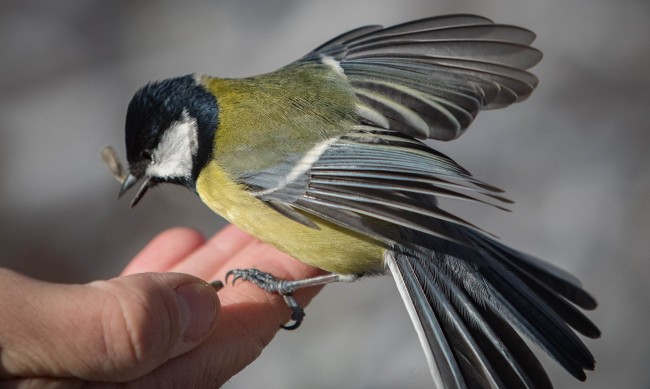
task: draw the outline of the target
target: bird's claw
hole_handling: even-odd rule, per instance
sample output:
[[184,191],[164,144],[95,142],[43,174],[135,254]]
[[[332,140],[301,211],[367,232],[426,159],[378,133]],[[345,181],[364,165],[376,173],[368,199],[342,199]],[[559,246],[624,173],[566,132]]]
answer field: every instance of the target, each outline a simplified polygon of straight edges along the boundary
[[298,328],[302,322],[305,316],[304,310],[297,302],[293,296],[294,288],[288,286],[286,281],[275,277],[268,273],[263,272],[257,269],[234,269],[227,272],[225,276],[225,282],[228,283],[231,276],[233,286],[238,279],[250,282],[270,293],[277,293],[281,295],[287,305],[292,311],[291,319],[293,323],[279,326],[287,330],[294,330]]
[[232,275],[233,279],[231,284],[234,286],[237,280],[243,277],[241,276],[243,275],[238,274],[237,270],[231,270],[227,272],[225,276],[225,284],[227,284],[229,283],[229,279]]
[[290,324],[281,325],[281,328],[288,330],[294,330],[298,328],[301,324],[305,316],[303,308],[299,306],[292,294],[283,295],[283,298],[288,307],[292,310],[291,320],[294,322]]
[[233,279],[232,284],[233,286],[238,279],[251,282],[261,288],[270,293],[278,293],[284,296],[293,293],[295,289],[288,286],[285,280],[277,278],[270,274],[256,269],[234,269],[226,272],[226,283],[232,275]]

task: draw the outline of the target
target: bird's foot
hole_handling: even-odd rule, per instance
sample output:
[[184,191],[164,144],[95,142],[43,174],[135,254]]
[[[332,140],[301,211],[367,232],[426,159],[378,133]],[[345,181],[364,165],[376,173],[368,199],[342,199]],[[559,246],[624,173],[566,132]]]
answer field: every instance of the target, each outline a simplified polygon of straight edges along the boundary
[[296,290],[307,287],[321,285],[333,282],[352,282],[360,276],[352,275],[328,274],[311,278],[296,280],[288,280],[282,279],[256,269],[234,269],[226,272],[226,284],[231,276],[233,277],[232,285],[238,280],[249,281],[261,288],[270,293],[277,293],[281,295],[287,305],[292,311],[291,319],[293,323],[280,326],[284,329],[289,330],[293,330],[299,327],[303,320],[305,315],[303,308],[298,304],[293,295]]
[[287,330],[293,330],[298,328],[304,319],[305,314],[303,309],[297,302],[293,296],[293,292],[297,289],[290,281],[278,278],[268,273],[255,269],[233,269],[226,273],[226,284],[231,276],[233,277],[232,284],[234,285],[236,281],[240,279],[244,281],[248,281],[270,293],[277,293],[281,295],[287,305],[292,311],[291,319],[292,323],[280,326]]

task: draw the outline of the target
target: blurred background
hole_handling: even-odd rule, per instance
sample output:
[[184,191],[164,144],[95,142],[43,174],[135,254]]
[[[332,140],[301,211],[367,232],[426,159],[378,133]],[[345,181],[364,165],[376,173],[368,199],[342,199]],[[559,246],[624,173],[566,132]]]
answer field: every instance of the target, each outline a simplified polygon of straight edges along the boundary
[[[524,26],[539,34],[535,45],[545,53],[545,59],[534,70],[542,82],[530,100],[505,110],[483,113],[460,140],[434,145],[484,180],[507,190],[507,195],[516,201],[511,215],[485,207],[456,208],[466,218],[502,237],[503,242],[552,262],[579,276],[601,305],[591,316],[604,333],[601,340],[587,342],[597,358],[597,370],[589,374],[587,384],[580,384],[547,358],[542,358],[558,388],[650,388],[648,323],[650,319],[650,205],[650,134],[647,116],[650,108],[650,1],[573,0],[472,1],[452,0],[382,0],[152,1],[6,1],[0,5],[0,265],[38,278],[62,282],[82,282],[114,276],[158,231],[184,224],[211,235],[224,225],[191,192],[175,187],[154,190],[135,210],[129,210],[128,200],[117,201],[118,186],[100,160],[99,150],[110,143],[123,158],[123,122],[127,105],[134,91],[147,81],[195,72],[234,77],[271,71],[299,57],[326,40],[346,30],[366,24],[388,25],[431,15],[460,12],[481,14],[499,22]],[[281,332],[260,359],[226,384],[226,388],[395,388],[432,387],[422,353],[392,280],[386,277],[329,287],[309,306],[307,320],[298,332]]]

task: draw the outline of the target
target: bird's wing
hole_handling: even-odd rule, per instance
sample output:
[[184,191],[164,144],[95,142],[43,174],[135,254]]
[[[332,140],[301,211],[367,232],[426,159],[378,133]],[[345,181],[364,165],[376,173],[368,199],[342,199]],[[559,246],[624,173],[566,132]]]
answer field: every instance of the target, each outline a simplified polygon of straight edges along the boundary
[[584,370],[593,368],[593,358],[574,331],[596,338],[600,332],[576,306],[593,310],[595,302],[572,276],[550,265],[500,244],[477,227],[440,208],[436,198],[443,197],[486,203],[499,207],[508,202],[497,189],[478,180],[448,157],[403,134],[361,125],[348,135],[327,140],[317,145],[290,169],[284,168],[262,173],[247,181],[253,194],[287,217],[314,228],[313,217],[320,218],[384,242],[390,250],[395,269],[418,315],[417,323],[426,329],[423,342],[438,365],[434,371],[446,371],[445,381],[451,377],[472,387],[473,383],[484,385],[505,383],[510,387],[546,387],[549,382],[543,369],[519,334],[523,334],[551,355],[574,376],[584,380]]
[[301,59],[306,62],[320,61],[345,74],[359,100],[357,112],[368,124],[400,132],[421,139],[451,140],[461,135],[481,109],[499,108],[523,100],[529,96],[538,83],[537,78],[525,70],[537,64],[542,56],[541,52],[531,47],[535,34],[525,28],[495,23],[486,18],[472,15],[449,15],[429,18],[385,28],[381,26],[366,26],[341,35],[322,45]]
[[[438,207],[436,197],[444,197],[488,204],[503,210],[508,210],[503,206],[513,202],[500,195],[502,190],[478,180],[450,158],[419,141],[400,133],[359,124],[356,130],[342,137],[331,138],[317,144],[303,156],[277,166],[239,177],[240,182],[246,185],[254,195],[282,213],[291,209],[300,209],[341,224],[341,215],[352,213],[398,225],[453,241],[459,238],[446,232],[430,220],[442,220],[479,231],[479,228]],[[359,218],[359,223],[349,226],[355,230],[363,227]]]

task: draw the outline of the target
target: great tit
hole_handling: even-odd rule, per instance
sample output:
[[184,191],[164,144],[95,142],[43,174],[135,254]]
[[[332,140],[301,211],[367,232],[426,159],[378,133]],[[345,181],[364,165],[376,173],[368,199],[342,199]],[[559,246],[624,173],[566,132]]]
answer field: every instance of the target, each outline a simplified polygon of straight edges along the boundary
[[140,180],[144,180],[131,205],[135,205],[150,188],[160,183],[176,183],[196,192],[208,207],[246,232],[308,264],[330,273],[309,280],[281,280],[255,269],[233,269],[232,276],[254,282],[269,291],[282,294],[294,312],[294,328],[302,319],[302,311],[291,295],[301,287],[337,281],[349,281],[371,274],[392,274],[421,341],[437,388],[552,387],[548,375],[521,336],[543,349],[577,379],[586,380],[585,370],[594,369],[594,358],[575,331],[595,339],[601,332],[578,308],[593,310],[597,304],[575,277],[547,263],[502,244],[476,226],[440,208],[439,197],[484,203],[500,208],[509,202],[497,188],[480,181],[450,158],[430,147],[423,140],[449,141],[461,136],[480,110],[499,108],[527,99],[539,81],[526,70],[539,62],[543,54],[530,46],[535,37],[531,31],[473,15],[449,15],[418,20],[386,28],[376,25],[361,27],[334,38],[298,60],[274,72],[242,79],[224,79],[197,73],[150,83],[137,90],[127,109],[125,135],[129,172],[120,191],[121,195]]

